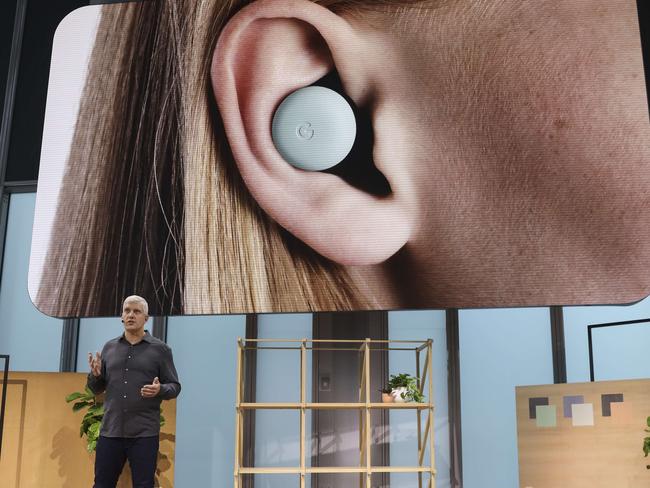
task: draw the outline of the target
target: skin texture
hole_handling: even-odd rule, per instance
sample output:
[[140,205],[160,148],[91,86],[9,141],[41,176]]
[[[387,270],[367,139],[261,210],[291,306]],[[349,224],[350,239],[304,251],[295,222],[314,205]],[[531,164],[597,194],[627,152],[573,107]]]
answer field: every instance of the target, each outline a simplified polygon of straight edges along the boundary
[[[257,1],[233,17],[220,36],[214,54],[211,75],[215,95],[235,161],[251,194],[271,217],[322,255],[349,267],[356,284],[384,308],[415,308],[625,303],[647,296],[650,272],[649,191],[650,133],[635,1],[627,0],[441,2],[388,12],[340,16],[308,1]],[[268,129],[274,108],[290,91],[312,83],[335,66],[348,96],[370,111],[375,135],[373,162],[389,181],[393,193],[384,199],[365,194],[332,175],[298,171],[284,162],[272,145]]]
[[[396,269],[419,267],[424,270],[417,286],[405,291],[416,300],[435,295],[441,303],[547,304],[628,302],[648,295],[647,277],[650,247],[647,243],[649,156],[648,115],[634,2],[536,2],[534,8],[524,2],[497,2],[479,18],[460,12],[439,30],[400,31],[400,59],[406,63],[402,69],[421,74],[405,81],[402,92],[424,94],[424,100],[410,99],[411,114],[415,112],[418,126],[432,128],[424,157],[415,156],[407,162],[419,206],[417,231],[396,261]],[[453,25],[467,18],[466,36],[444,53],[422,56],[453,35]],[[449,79],[447,67],[455,65],[473,67]],[[410,138],[401,149],[417,144],[416,138]],[[434,110],[417,109],[426,105]],[[425,71],[435,75],[425,78]]]

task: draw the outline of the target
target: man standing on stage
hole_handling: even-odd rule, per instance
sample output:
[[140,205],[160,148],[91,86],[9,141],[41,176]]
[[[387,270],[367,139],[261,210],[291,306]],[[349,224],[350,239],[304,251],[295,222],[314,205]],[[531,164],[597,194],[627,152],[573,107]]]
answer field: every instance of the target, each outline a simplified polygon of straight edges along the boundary
[[162,341],[153,337],[143,328],[148,318],[148,303],[141,297],[134,295],[126,298],[123,304],[122,321],[124,325],[124,334],[107,342],[102,349],[101,355],[89,353],[88,358],[91,371],[88,376],[88,387],[96,394],[105,391],[104,416],[96,449],[95,478],[94,488],[114,488],[127,458],[131,468],[134,488],[153,488],[159,444],[160,418],[160,405],[163,400],[176,398],[181,389],[170,348]]

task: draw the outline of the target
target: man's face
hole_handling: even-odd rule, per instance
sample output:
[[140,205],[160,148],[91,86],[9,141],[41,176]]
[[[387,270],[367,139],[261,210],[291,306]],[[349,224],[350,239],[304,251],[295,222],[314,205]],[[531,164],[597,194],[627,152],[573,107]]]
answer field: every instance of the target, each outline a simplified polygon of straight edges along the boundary
[[144,312],[142,304],[135,302],[126,302],[123,306],[122,320],[126,331],[134,333],[141,331],[144,327],[144,325],[148,318],[148,315]]

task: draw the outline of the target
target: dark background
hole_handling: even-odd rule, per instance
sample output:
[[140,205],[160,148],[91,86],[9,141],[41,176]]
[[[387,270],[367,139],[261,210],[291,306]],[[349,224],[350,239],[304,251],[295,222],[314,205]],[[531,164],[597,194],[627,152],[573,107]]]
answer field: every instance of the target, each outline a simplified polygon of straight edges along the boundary
[[66,15],[79,7],[96,4],[119,3],[111,0],[90,1],[72,0],[1,0],[0,5],[0,109],[2,116],[2,135],[0,139],[1,157],[6,157],[5,182],[32,182],[37,179],[40,156],[52,43],[57,26]]

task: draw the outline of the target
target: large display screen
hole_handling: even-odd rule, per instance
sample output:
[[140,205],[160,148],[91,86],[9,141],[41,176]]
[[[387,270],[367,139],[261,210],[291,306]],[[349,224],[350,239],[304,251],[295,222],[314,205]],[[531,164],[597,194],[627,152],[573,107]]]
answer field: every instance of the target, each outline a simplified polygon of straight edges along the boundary
[[[58,317],[115,316],[125,296],[136,293],[148,298],[152,315],[529,306],[630,303],[650,294],[650,127],[637,7],[634,0],[475,1],[256,1],[189,0],[130,3],[80,8],[66,17],[57,30],[52,56],[29,275],[29,294],[40,311]],[[294,91],[315,84],[330,87],[350,103],[356,119],[355,143],[346,159],[327,171],[307,171],[289,163],[274,143],[271,126],[277,107]],[[319,106],[302,105],[303,117],[291,137],[307,140],[318,136]]]

